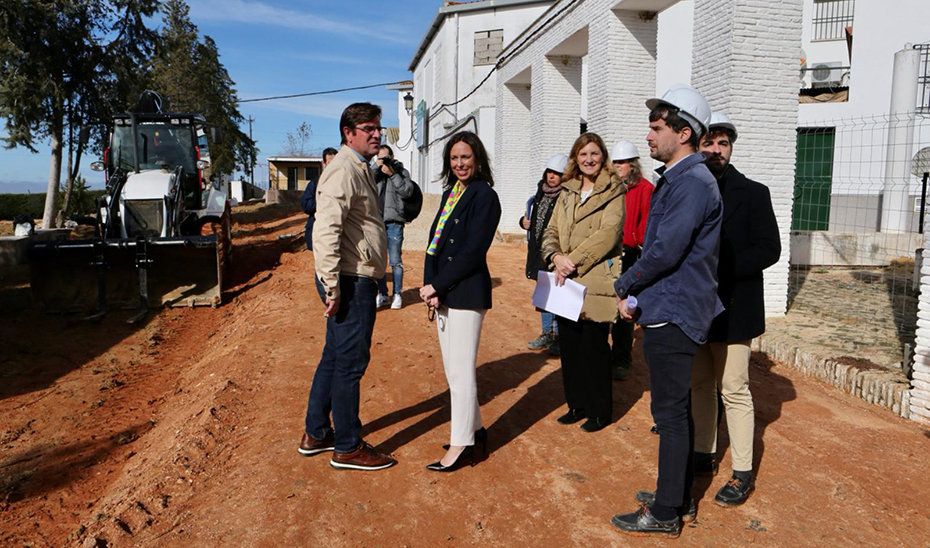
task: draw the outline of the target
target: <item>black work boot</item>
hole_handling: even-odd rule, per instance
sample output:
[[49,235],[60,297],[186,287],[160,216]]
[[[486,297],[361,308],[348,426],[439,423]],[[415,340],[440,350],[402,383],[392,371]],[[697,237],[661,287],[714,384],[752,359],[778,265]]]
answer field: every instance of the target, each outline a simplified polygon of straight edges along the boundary
[[620,381],[624,381],[628,378],[629,374],[630,366],[619,365],[615,365],[612,369],[612,376],[613,380]]
[[[683,506],[678,509],[679,515],[684,523],[688,523],[693,522],[696,518],[697,511],[696,508],[696,503],[693,497],[689,499],[689,504],[687,507]],[[653,492],[641,490],[637,492],[635,498],[637,502],[649,506],[653,505],[655,502],[655,493]]]
[[680,535],[682,523],[681,519],[677,517],[671,520],[665,521],[661,521],[655,518],[650,512],[648,506],[643,505],[635,512],[627,514],[619,514],[614,516],[611,520],[611,524],[622,532],[628,534],[636,536],[664,536],[676,538]]
[[590,417],[585,423],[581,425],[581,429],[589,433],[596,432],[606,427],[610,422],[610,417]]
[[567,413],[557,418],[557,422],[561,424],[573,424],[578,422],[584,419],[585,415],[583,411],[579,409],[572,409],[570,408]]
[[750,475],[749,479],[738,477],[735,472],[733,477],[719,490],[714,499],[715,503],[723,507],[735,506],[743,503],[747,500],[754,489],[754,482]]

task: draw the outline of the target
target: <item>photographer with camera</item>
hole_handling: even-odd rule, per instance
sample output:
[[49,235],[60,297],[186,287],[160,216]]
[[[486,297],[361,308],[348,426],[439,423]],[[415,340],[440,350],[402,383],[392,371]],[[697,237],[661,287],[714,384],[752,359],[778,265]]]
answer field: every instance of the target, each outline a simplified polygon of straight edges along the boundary
[[403,273],[402,248],[404,233],[405,218],[403,201],[412,197],[416,191],[416,186],[402,163],[394,159],[393,150],[387,145],[382,144],[372,169],[372,174],[376,182],[379,198],[379,206],[387,231],[389,263],[393,279],[393,295],[389,300],[386,276],[378,281],[379,292],[376,303],[379,308],[390,304],[392,309],[400,309],[402,305],[402,293]]

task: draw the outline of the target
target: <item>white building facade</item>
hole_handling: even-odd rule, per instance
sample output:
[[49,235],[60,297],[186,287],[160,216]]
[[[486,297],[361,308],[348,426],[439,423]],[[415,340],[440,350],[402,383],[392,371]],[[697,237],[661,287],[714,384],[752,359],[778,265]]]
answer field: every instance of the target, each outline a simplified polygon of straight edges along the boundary
[[[412,58],[409,69],[413,74],[412,89],[398,89],[400,132],[399,144],[410,142],[399,157],[409,167],[413,177],[426,193],[441,193],[442,184],[438,179],[441,169],[442,137],[460,130],[476,131],[492,156],[495,149],[496,85],[497,73],[492,70],[504,45],[512,41],[550,7],[556,0],[485,0],[476,2],[449,2],[439,10]],[[403,96],[409,92],[414,96],[413,108],[409,114],[403,107]],[[467,98],[463,98],[483,81],[482,85]]]
[[[767,313],[782,314],[786,311],[789,241],[794,173],[795,126],[798,114],[798,60],[800,55],[803,0],[767,4],[749,0],[701,0],[682,2],[671,0],[560,0],[520,37],[505,48],[497,84],[498,102],[495,166],[504,215],[500,230],[519,234],[518,221],[526,199],[534,190],[546,158],[555,153],[567,153],[578,134],[580,118],[584,118],[588,130],[600,134],[609,144],[621,138],[632,140],[646,158],[645,137],[648,125],[645,101],[676,82],[690,83],[705,95],[713,108],[727,112],[740,129],[739,146],[733,160],[748,176],[769,185],[782,234],[783,258],[765,273]],[[757,22],[766,21],[766,33],[758,33]]]
[[[829,178],[821,183],[825,188],[817,193],[807,192],[793,220],[796,228],[807,230],[826,230],[832,233],[917,233],[920,190],[920,180],[910,174],[906,166],[922,144],[930,144],[930,128],[912,118],[921,101],[917,83],[913,81],[909,109],[892,105],[895,54],[909,46],[930,42],[930,31],[925,24],[930,12],[930,4],[921,0],[900,0],[891,4],[877,0],[806,0],[804,8],[803,35],[804,67],[802,74],[802,97],[816,97],[799,105],[799,162],[813,151],[833,166]],[[903,142],[889,150],[890,127],[896,120],[906,116],[915,130],[906,147]],[[910,53],[912,60],[926,63],[928,51]],[[888,170],[888,163],[900,163],[898,170]]]

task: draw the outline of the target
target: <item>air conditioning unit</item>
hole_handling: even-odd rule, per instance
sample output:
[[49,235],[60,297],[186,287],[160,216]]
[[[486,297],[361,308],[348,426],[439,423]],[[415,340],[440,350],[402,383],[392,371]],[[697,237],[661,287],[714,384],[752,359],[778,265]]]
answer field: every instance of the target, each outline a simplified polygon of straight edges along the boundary
[[842,62],[824,62],[822,63],[813,63],[807,72],[810,74],[811,87],[815,88],[822,87],[834,87],[842,85],[846,70]]

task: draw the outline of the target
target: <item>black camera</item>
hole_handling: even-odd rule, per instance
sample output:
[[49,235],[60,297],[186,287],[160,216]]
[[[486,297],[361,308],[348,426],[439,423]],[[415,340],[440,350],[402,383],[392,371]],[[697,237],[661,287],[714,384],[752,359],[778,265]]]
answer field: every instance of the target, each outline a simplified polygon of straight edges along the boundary
[[391,156],[386,156],[381,158],[382,164],[387,166],[396,173],[400,173],[403,168],[403,164],[399,161],[390,157]]
[[[403,164],[399,161],[394,159],[389,156],[387,156],[378,159],[382,162],[382,164],[387,166],[396,174],[400,174],[403,169]],[[376,165],[375,170],[376,180],[381,180],[389,176],[381,170],[380,166]]]

